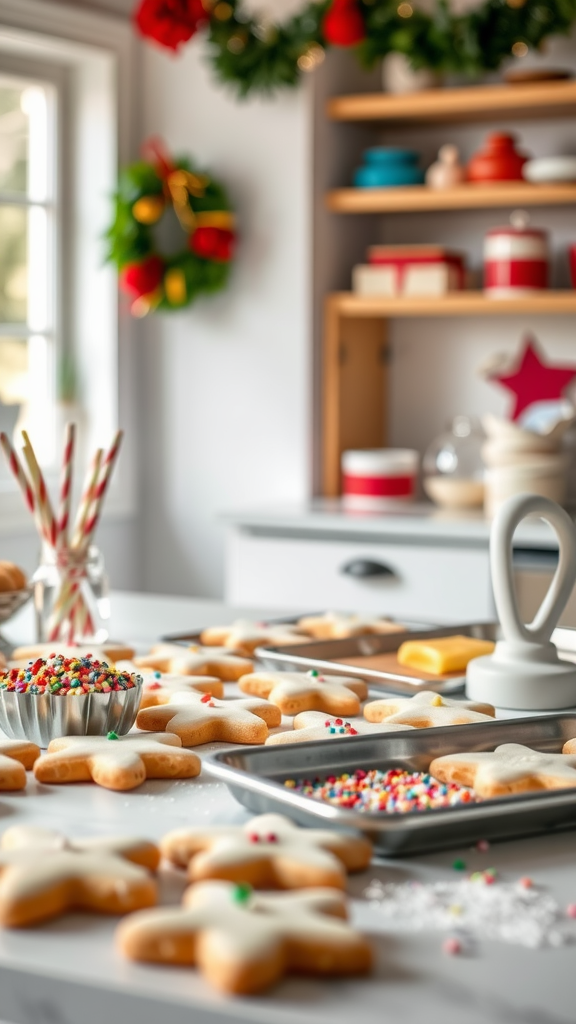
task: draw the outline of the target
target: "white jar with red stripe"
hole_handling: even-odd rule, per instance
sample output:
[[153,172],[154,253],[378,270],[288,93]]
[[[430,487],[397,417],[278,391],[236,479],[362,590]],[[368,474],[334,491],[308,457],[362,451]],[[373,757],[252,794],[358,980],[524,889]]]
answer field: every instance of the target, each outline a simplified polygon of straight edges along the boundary
[[343,500],[346,507],[363,511],[376,511],[388,508],[398,502],[412,500],[416,493],[420,457],[418,451],[407,449],[390,449],[346,450],[342,455]]
[[486,235],[484,245],[484,288],[487,295],[492,298],[509,298],[548,288],[548,242],[547,233],[540,229],[528,228],[528,216],[517,210],[511,217],[511,225],[492,229]]

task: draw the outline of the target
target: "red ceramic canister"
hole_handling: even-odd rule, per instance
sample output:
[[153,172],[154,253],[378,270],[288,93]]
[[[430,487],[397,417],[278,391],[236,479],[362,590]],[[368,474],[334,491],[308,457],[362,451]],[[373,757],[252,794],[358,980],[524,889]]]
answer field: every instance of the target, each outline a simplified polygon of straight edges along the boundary
[[539,229],[511,225],[491,229],[485,237],[484,248],[484,288],[487,295],[494,298],[506,298],[548,288],[548,246],[547,233]]

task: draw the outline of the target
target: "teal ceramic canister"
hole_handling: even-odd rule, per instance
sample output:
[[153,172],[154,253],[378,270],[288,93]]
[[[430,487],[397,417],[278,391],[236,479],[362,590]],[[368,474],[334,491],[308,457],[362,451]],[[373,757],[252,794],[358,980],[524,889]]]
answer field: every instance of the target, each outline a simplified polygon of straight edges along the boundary
[[356,187],[387,187],[422,184],[424,180],[424,173],[418,166],[419,155],[416,151],[392,147],[373,147],[366,150],[363,155],[364,164],[354,172],[353,182]]

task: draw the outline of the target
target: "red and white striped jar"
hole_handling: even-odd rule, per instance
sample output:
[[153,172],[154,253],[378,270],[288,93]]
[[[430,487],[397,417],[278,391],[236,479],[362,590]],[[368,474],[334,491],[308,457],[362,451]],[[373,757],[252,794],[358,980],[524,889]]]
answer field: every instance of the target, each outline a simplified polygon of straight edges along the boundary
[[343,497],[346,507],[366,511],[385,509],[398,501],[411,500],[415,497],[420,457],[418,451],[407,449],[366,449],[368,450],[345,451],[342,455]]
[[548,288],[548,248],[547,233],[543,230],[528,228],[524,226],[506,226],[493,229],[486,234],[484,245],[484,287],[486,294],[493,298],[508,298],[543,289]]

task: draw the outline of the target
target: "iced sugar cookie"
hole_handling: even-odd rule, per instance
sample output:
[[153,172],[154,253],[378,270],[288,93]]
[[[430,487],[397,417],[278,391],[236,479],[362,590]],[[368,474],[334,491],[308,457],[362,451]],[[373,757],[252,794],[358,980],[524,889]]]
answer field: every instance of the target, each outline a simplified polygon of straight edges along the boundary
[[235,653],[250,658],[258,646],[281,646],[306,642],[307,638],[295,626],[287,624],[270,624],[254,622],[247,620],[237,620],[229,626],[211,627],[204,630],[200,637],[202,644],[222,646]]
[[301,618],[298,622],[298,628],[308,635],[318,639],[336,639],[371,634],[384,634],[406,632],[406,626],[386,618],[380,617],[370,617],[332,612],[328,612],[319,616],[309,616]]
[[340,889],[345,888],[346,872],[363,870],[370,863],[372,848],[368,840],[336,831],[300,828],[283,815],[265,814],[252,819],[243,826],[218,826],[202,829],[184,829],[171,832],[161,841],[161,852],[172,864],[188,869],[188,877],[193,881],[213,879],[248,883],[258,889],[284,889],[329,886]]
[[442,756],[433,760],[428,771],[441,782],[453,782],[472,787],[479,797],[490,798],[546,789],[576,788],[576,755],[542,753],[519,744],[510,743],[498,746],[493,752],[460,753]]
[[318,711],[310,711],[297,714],[293,721],[293,729],[288,731],[271,735],[266,741],[266,745],[277,745],[290,743],[333,739],[345,736],[369,735],[408,730],[412,726],[403,724],[394,724],[390,725],[386,722],[379,724],[370,723],[362,719],[354,718],[349,720],[328,716]]
[[442,675],[454,672],[464,672],[469,662],[475,658],[492,653],[495,646],[493,642],[465,636],[456,635],[454,636],[425,640],[409,640],[402,644],[398,650],[397,656],[399,664],[433,675]]
[[216,699],[207,694],[180,693],[173,696],[165,706],[148,708],[139,712],[136,723],[138,728],[153,731],[165,731],[179,736],[184,746],[193,746],[218,741],[235,743],[258,744],[264,743],[268,735],[268,728],[280,725],[282,712],[269,702],[256,699],[232,700],[224,701]]
[[148,668],[180,675],[193,676],[197,675],[214,676],[224,681],[236,681],[243,675],[252,671],[254,662],[230,653],[226,648],[193,646],[188,648],[174,644],[156,644],[150,653],[133,659],[138,668]]
[[345,896],[340,892],[328,889],[312,889],[305,892],[268,894],[254,893],[249,886],[215,881],[197,884],[188,889],[184,897],[184,906],[140,912],[123,921],[117,929],[116,937],[119,948],[130,959],[145,962],[197,966],[214,987],[232,994],[253,994],[266,990],[287,973],[303,973],[324,976],[346,976],[366,973],[370,969],[372,958],[369,943],[344,921],[347,915]]
[[160,854],[154,845],[140,839],[116,838],[89,840],[68,840],[58,833],[32,827],[19,826],[6,830],[0,843],[0,924],[6,927],[23,927],[76,910],[113,914],[123,914],[156,904],[158,887],[147,869],[156,869]]
[[215,697],[220,698],[224,697],[224,686],[221,680],[212,676],[186,676],[169,673],[162,673],[156,670],[139,669],[131,660],[117,663],[117,668],[131,673],[138,672],[143,679],[142,694],[140,709],[166,704],[173,695],[192,692],[208,693]]
[[35,744],[21,740],[0,739],[0,791],[14,791],[24,789],[26,785],[26,771],[32,769],[34,763],[40,755],[40,748]]
[[365,700],[369,690],[363,681],[355,677],[320,675],[314,671],[307,673],[279,672],[267,672],[263,671],[242,676],[238,684],[242,692],[262,697],[272,702],[286,715],[295,715],[301,712],[315,710],[338,716],[354,716],[360,712],[360,701]]
[[197,776],[201,769],[200,759],[190,751],[182,749],[181,740],[175,735],[167,733],[148,735],[131,734],[119,737],[109,732],[108,737],[88,736],[71,736],[52,740],[45,755],[41,756],[34,765],[34,775],[39,782],[53,784],[92,781],[105,788],[122,791],[136,788],[148,778],[189,778]]
[[408,698],[396,697],[378,699],[367,704],[364,708],[364,715],[367,721],[374,723],[388,722],[389,723],[410,725],[416,728],[424,728],[453,725],[461,725],[484,721],[494,718],[495,710],[491,705],[470,701],[449,699],[431,691],[422,691]]

